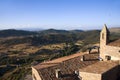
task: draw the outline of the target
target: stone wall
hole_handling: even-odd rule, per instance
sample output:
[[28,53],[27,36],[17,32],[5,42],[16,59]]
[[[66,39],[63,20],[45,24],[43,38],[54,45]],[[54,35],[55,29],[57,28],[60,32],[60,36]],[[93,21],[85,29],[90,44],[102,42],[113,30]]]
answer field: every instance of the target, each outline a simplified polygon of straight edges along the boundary
[[105,59],[105,44],[104,46],[100,45],[100,59],[101,57],[104,61]]
[[78,72],[80,73],[79,77],[80,76],[82,80],[101,80],[101,74],[90,73],[86,72]]
[[117,80],[119,72],[119,65],[111,69],[106,72],[100,74],[87,72],[79,72],[80,74],[79,75],[81,79],[82,80]]
[[120,60],[120,54],[119,50],[120,52],[120,47],[108,46],[109,45],[105,46],[105,51],[104,49],[103,54],[105,54],[104,58],[107,54],[108,55],[111,56],[111,60]]
[[115,66],[117,67],[113,68],[110,70],[102,74],[102,80],[117,80],[119,71],[119,66]]

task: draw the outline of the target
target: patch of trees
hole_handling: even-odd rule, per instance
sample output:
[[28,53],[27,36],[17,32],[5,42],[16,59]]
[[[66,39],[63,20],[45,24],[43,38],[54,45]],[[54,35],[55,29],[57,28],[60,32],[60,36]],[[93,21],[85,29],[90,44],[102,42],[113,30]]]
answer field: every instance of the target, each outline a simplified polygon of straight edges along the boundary
[[33,61],[33,57],[28,56],[22,57],[14,57],[16,56],[12,57],[7,56],[5,57],[0,57],[0,65],[7,65],[12,64],[19,65],[28,64],[32,62]]
[[37,46],[51,44],[60,43],[69,42],[73,42],[74,40],[74,42],[78,40],[83,40],[89,43],[93,43],[94,41],[94,43],[99,41],[99,35],[100,31],[96,30],[94,31],[89,31],[77,33],[70,33],[66,34],[68,33],[62,34],[45,34],[41,35],[40,33],[40,35],[36,35],[27,37],[20,38],[16,38],[3,41],[0,42],[0,44],[6,44],[7,46],[12,45],[24,43],[28,43],[34,46]]
[[14,69],[15,68],[17,67],[15,66],[3,66],[5,67],[0,67],[0,77],[2,77],[5,73]]
[[49,57],[49,61],[50,60],[61,57],[70,55],[75,53],[80,50],[80,46],[76,45],[72,42],[68,43],[67,41],[63,49],[61,50],[57,53],[55,53]]

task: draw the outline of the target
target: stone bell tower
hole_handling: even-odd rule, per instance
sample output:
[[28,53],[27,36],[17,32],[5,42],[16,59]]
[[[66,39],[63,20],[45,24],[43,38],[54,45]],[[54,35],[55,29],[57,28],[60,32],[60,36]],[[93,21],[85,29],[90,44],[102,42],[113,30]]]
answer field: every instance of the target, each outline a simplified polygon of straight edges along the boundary
[[105,54],[104,53],[106,46],[109,42],[109,29],[108,31],[107,27],[105,23],[104,26],[100,34],[100,57],[103,59],[105,59]]

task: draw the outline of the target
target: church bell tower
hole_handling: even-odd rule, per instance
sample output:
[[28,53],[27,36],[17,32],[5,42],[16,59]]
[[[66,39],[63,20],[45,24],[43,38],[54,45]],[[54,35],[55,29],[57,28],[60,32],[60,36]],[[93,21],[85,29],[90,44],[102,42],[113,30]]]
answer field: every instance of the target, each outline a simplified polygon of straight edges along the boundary
[[105,57],[104,53],[106,45],[109,43],[109,31],[105,23],[104,26],[100,34],[100,56],[103,60]]

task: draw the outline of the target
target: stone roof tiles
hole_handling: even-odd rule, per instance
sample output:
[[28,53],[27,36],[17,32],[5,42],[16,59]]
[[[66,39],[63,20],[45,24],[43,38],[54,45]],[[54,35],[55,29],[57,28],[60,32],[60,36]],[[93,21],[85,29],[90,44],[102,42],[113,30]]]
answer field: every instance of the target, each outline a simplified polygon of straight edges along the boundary
[[43,62],[33,67],[37,68],[35,69],[40,69],[45,67],[45,68],[49,66],[52,66],[53,64],[53,66],[67,60],[74,58],[78,56],[81,56],[88,53],[75,53],[77,54],[72,54],[74,55],[67,56],[50,61],[44,62]]
[[[60,80],[79,80],[78,76],[75,74],[75,71],[78,71],[79,69],[95,63],[99,61],[94,60],[96,61],[89,60],[91,61],[81,61],[82,56],[86,54],[86,53],[78,53],[76,54],[75,54],[61,58],[56,59],[52,61],[45,62],[35,66],[33,67],[36,68],[40,75],[42,79],[43,80],[58,80],[60,79],[56,78],[55,71],[56,69],[60,69],[61,73],[61,75]],[[86,55],[87,59],[90,57],[92,57],[87,55]],[[94,54],[90,54],[90,55],[94,56]]]
[[120,47],[120,39],[113,41],[108,44],[109,46],[113,46]]

